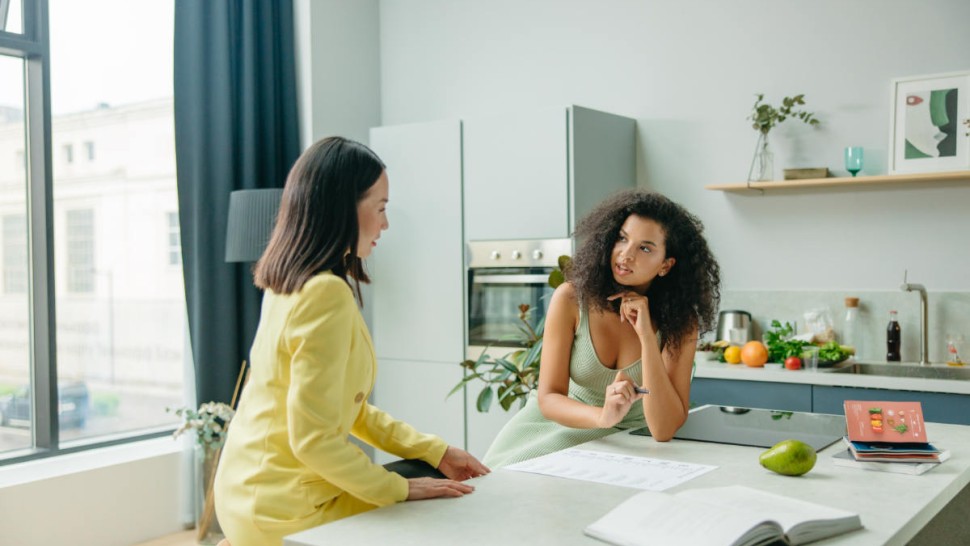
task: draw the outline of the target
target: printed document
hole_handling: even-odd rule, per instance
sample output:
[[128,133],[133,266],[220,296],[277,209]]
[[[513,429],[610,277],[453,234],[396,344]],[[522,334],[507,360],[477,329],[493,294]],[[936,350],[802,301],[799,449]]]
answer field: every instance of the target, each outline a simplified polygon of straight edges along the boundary
[[661,491],[678,485],[717,468],[716,466],[681,462],[571,448],[504,467],[505,469],[607,484],[654,491]]

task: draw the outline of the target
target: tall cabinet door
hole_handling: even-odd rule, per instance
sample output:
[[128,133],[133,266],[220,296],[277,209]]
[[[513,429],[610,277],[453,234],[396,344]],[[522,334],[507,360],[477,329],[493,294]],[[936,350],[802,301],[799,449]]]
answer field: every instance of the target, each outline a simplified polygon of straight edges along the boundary
[[[460,391],[447,398],[452,388],[461,381],[463,375],[462,368],[454,362],[449,365],[432,362],[417,362],[382,358],[378,363],[378,372],[373,395],[373,404],[396,419],[408,423],[420,432],[438,435],[450,445],[461,447],[465,445],[464,393]],[[374,459],[379,465],[401,458],[377,450]]]
[[464,354],[463,300],[464,270],[462,230],[461,121],[438,122],[374,128],[370,135],[371,146],[386,164],[390,191],[387,212],[389,227],[382,235],[367,265],[372,279],[374,340],[378,358],[411,361],[437,362],[458,368]]
[[568,120],[566,107],[516,115],[464,120],[464,153],[465,221],[466,239],[470,241],[533,238],[564,238],[569,236],[568,171]]

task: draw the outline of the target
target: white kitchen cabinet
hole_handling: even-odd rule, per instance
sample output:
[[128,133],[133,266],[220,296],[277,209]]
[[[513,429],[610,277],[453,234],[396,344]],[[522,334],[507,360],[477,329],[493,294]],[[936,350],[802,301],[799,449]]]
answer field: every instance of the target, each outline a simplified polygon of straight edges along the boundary
[[579,219],[600,201],[618,189],[635,187],[635,123],[632,119],[576,106],[520,114],[463,120],[464,223],[466,240],[544,239],[569,237]]
[[[435,433],[481,458],[502,426],[515,413],[494,409],[485,415],[477,412],[470,394],[459,393],[446,400],[445,396],[462,377],[460,363],[465,357],[467,290],[464,243],[472,240],[569,238],[578,219],[613,191],[635,186],[635,123],[631,119],[573,106],[520,115],[469,121],[445,121],[373,128],[369,144],[387,165],[391,196],[387,207],[389,224],[367,265],[373,284],[367,304],[372,310],[373,337],[380,367],[372,401],[379,407],[423,431]],[[468,391],[477,395],[482,386],[473,384]],[[387,456],[378,454],[377,461],[387,462]]]
[[372,306],[375,350],[379,358],[447,363],[458,369],[464,354],[464,272],[462,236],[461,124],[458,120],[375,128],[371,130],[370,145],[386,164],[390,190],[387,211],[389,227],[382,235],[367,265],[372,279]]
[[[451,445],[461,447],[465,445],[464,395],[461,391],[446,399],[446,395],[462,378],[462,368],[456,363],[419,362],[402,360],[380,359],[378,363],[378,372],[372,399],[374,405],[392,416],[409,424],[421,432],[438,435]],[[399,459],[377,450],[375,462],[382,464]]]

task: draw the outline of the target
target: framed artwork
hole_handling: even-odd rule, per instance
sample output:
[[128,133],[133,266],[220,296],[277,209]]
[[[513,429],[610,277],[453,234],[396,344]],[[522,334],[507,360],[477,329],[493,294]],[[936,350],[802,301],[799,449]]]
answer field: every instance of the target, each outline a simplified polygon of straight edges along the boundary
[[970,170],[970,72],[961,72],[923,76],[900,78],[892,80],[892,97],[889,154],[889,174]]

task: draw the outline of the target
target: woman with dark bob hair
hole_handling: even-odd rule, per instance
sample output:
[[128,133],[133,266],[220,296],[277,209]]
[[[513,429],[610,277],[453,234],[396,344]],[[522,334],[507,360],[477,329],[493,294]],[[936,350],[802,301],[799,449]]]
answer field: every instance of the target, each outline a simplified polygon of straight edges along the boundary
[[575,234],[580,245],[563,282],[553,293],[546,316],[538,386],[523,409],[510,420],[493,442],[483,461],[490,466],[498,467],[568,448],[624,429],[648,426],[655,441],[668,441],[687,418],[693,361],[699,333],[712,330],[720,295],[719,265],[705,242],[702,223],[682,207],[659,194],[641,190],[623,191],[601,203],[580,222]]
[[[423,434],[367,403],[375,379],[376,363],[371,339],[358,307],[360,282],[369,282],[363,264],[388,226],[385,210],[389,195],[389,183],[382,161],[366,146],[340,137],[330,137],[313,144],[298,159],[287,177],[272,238],[255,268],[255,285],[265,290],[258,329],[251,351],[251,374],[228,433],[215,480],[215,505],[220,525],[233,546],[280,545],[284,536],[367,510],[405,500],[462,496],[474,489],[460,481],[489,472],[476,458],[435,436]],[[372,462],[351,437],[406,459],[383,467]]]

